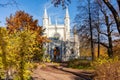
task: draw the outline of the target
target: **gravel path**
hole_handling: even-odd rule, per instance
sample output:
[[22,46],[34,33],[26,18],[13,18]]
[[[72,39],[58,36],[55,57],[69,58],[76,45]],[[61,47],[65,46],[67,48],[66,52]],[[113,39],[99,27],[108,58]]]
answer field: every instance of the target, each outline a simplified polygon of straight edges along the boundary
[[54,64],[49,63],[51,64],[46,64],[46,67],[42,68],[44,67],[38,66],[37,69],[34,70],[32,76],[34,79],[35,80],[88,80],[81,77],[76,75],[69,72],[68,72],[58,69],[54,67],[53,68]]

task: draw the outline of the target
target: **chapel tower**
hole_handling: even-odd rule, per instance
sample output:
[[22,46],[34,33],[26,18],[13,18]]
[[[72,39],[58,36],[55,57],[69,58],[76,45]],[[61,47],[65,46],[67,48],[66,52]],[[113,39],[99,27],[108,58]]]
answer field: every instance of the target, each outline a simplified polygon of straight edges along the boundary
[[[52,24],[51,21],[50,15],[49,18],[47,12],[46,8],[44,9],[43,22],[43,27],[45,30],[44,35],[48,37],[48,38],[53,37],[55,37],[53,36],[57,33],[59,33],[60,37],[60,39],[64,40],[65,41],[71,40],[70,39],[70,20],[68,8],[66,8],[66,11],[64,19],[64,24],[58,24],[56,20],[56,24]],[[52,19],[53,19],[53,18],[52,17]],[[54,20],[55,20],[55,19],[54,18]],[[56,33],[56,31],[57,31],[57,32]]]
[[[45,54],[49,54],[50,55],[50,59],[53,60],[55,60],[54,53],[55,51],[53,50],[58,49],[57,51],[59,52],[59,56],[58,54],[56,60],[66,61],[70,60],[74,58],[78,58],[79,56],[79,42],[78,44],[79,39],[78,35],[75,31],[73,35],[75,36],[73,37],[74,36],[70,36],[70,18],[68,8],[68,6],[65,11],[64,22],[65,23],[61,24],[57,21],[57,19],[55,19],[52,17],[50,19],[50,17],[47,13],[46,7],[44,10],[43,21],[43,28],[45,29],[44,34],[44,35],[48,37],[51,41],[50,43],[46,43],[45,45],[46,51],[45,49]],[[51,20],[52,18],[52,21],[55,20],[56,23],[54,24],[52,24]]]
[[44,11],[43,20],[43,26],[45,30],[44,35],[47,36],[48,34],[49,29],[48,25],[49,21],[47,11],[45,7]]
[[64,20],[65,29],[66,35],[66,40],[70,40],[70,19],[69,15],[68,8],[66,8],[66,12]]

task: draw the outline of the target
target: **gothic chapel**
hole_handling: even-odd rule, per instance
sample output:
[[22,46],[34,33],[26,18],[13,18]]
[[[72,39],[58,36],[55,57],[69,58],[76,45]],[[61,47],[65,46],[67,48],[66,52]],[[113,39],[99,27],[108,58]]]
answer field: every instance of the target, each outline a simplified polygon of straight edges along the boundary
[[44,36],[47,36],[51,41],[50,43],[46,43],[45,48],[46,46],[46,49],[45,54],[49,54],[50,55],[50,59],[53,61],[67,61],[73,59],[78,58],[80,57],[79,44],[79,40],[78,36],[76,32],[73,33],[73,36],[71,36],[70,29],[70,18],[68,8],[66,8],[66,11],[64,19],[64,24],[60,25],[62,24],[57,24],[57,22],[56,20],[56,24],[52,24],[51,21],[50,17],[48,17],[47,11],[45,7],[44,11],[43,20],[43,28],[45,29]]

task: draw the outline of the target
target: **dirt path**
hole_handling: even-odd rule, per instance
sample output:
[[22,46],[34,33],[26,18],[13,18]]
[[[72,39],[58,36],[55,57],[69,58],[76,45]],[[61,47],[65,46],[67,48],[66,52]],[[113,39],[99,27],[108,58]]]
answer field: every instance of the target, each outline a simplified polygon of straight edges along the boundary
[[47,66],[43,68],[44,67],[38,66],[38,68],[34,70],[32,76],[34,79],[35,80],[88,80],[90,79],[86,79],[72,73],[68,71],[60,70],[63,68],[60,68],[62,66],[58,66],[60,67],[58,68],[56,68],[54,64],[50,63],[45,65]]

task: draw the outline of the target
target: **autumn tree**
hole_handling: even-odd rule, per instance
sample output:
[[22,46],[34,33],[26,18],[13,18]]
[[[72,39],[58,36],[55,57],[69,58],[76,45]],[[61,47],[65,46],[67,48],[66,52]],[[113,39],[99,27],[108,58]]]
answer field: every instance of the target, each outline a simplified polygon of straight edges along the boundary
[[[1,35],[0,40],[0,75],[1,77],[6,79],[10,79],[10,77],[11,77],[16,80],[24,80],[29,79],[31,72],[31,71],[33,64],[33,59],[34,53],[35,55],[37,50],[38,51],[43,52],[41,51],[41,47],[40,49],[37,44],[38,44],[40,43],[36,40],[37,36],[37,32],[32,31],[28,30],[25,30],[10,34],[9,33],[6,28],[0,28],[0,37]],[[45,39],[41,37],[41,38],[42,39],[46,40]],[[40,52],[37,52],[38,55],[39,53]],[[43,40],[41,40],[39,40],[41,41]],[[38,57],[40,56],[36,56]],[[17,74],[14,74],[15,73]]]
[[36,37],[37,35],[36,40],[39,42],[35,44],[39,46],[38,47],[42,50],[38,51],[34,51],[36,52],[35,56],[37,56],[34,58],[38,57],[37,53],[38,54],[39,51],[39,55],[42,53],[43,47],[43,43],[47,41],[47,38],[43,36],[42,35],[44,30],[43,30],[41,26],[38,25],[38,20],[33,20],[32,16],[31,16],[27,13],[26,13],[23,11],[18,11],[14,14],[16,15],[10,15],[10,17],[7,17],[6,20],[7,28],[10,34],[11,33],[15,33],[21,31],[25,31],[23,30],[28,31],[29,31],[29,30],[33,32],[34,33],[38,33],[36,35]]
[[14,52],[15,56],[14,58],[13,56],[14,61],[15,61],[17,62],[13,62],[17,64],[14,69],[17,73],[17,79],[24,80],[28,78],[30,74],[29,71],[30,73],[30,66],[32,61],[37,59],[37,60],[41,58],[40,55],[43,54],[43,44],[48,41],[50,40],[46,39],[48,38],[42,35],[44,30],[43,30],[41,26],[38,25],[38,20],[33,20],[32,16],[31,16],[27,13],[26,13],[23,11],[18,11],[14,14],[16,15],[10,15],[9,19],[7,16],[6,20],[7,28],[9,39],[8,44],[10,47],[6,49],[9,49],[10,50],[9,54],[13,54]]
[[[6,49],[7,49],[6,47],[7,47],[7,43],[5,39],[6,33],[7,31],[4,28],[0,28],[0,54],[1,56],[0,56],[0,63],[2,63],[0,64],[0,68],[3,69],[3,71],[5,71],[5,78],[8,79],[8,64],[7,64],[7,59],[6,60],[7,52],[6,52]],[[2,71],[2,70],[1,71]],[[1,76],[1,75],[0,76]]]
[[[30,31],[23,31],[15,33],[13,36],[13,33],[11,38],[13,38],[17,43],[18,44],[16,48],[13,46],[17,51],[16,58],[15,57],[17,66],[15,68],[17,73],[16,77],[17,76],[16,78],[22,80],[29,79],[31,71],[33,65],[32,58],[34,56],[34,52],[35,50],[39,50],[38,46],[35,44],[37,43],[36,38],[36,33],[34,33],[29,30]],[[17,41],[15,39],[16,37]],[[12,50],[13,52],[15,51],[13,50]]]
[[[7,28],[10,32],[14,32],[14,31],[20,31],[20,30],[33,30],[33,31],[38,31],[39,30],[39,32],[42,31],[40,26],[38,25],[38,20],[33,20],[32,16],[30,16],[28,13],[25,13],[24,11],[17,11],[15,14],[15,15],[10,15],[9,19],[7,16],[6,21],[7,23],[6,24],[7,24]],[[40,29],[40,30],[39,30]]]
[[[35,35],[38,33],[32,33],[34,32],[29,30],[25,31],[27,30],[16,32],[18,33],[9,34],[7,30],[6,29],[4,30],[5,29],[0,29],[0,37],[1,35],[0,40],[0,68],[1,68],[0,70],[4,72],[0,72],[0,76],[5,77],[3,78],[7,79],[11,78],[9,77],[12,76],[12,78],[16,80],[17,79],[24,80],[29,78],[31,73],[31,71],[33,64],[33,57],[35,54],[39,54],[39,52],[36,53],[36,51],[38,51],[42,52],[40,48],[35,44],[39,44],[39,43],[36,39],[37,36]],[[45,38],[40,38],[43,39],[45,40]],[[40,41],[42,41],[41,39]],[[39,57],[38,55],[37,57]],[[14,74],[15,73],[17,74]]]

